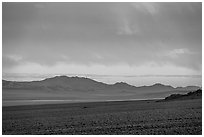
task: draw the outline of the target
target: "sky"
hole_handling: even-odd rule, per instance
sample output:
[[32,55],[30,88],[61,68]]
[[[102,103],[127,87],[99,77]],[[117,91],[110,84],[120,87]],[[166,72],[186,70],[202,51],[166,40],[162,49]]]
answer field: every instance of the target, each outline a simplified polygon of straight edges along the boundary
[[[190,85],[192,84],[201,86],[202,80],[202,3],[136,3],[10,3],[2,3],[2,67],[3,79],[16,80],[23,80],[46,77],[58,74],[63,75],[80,75],[97,76],[96,80],[100,80],[104,82],[112,82],[121,81],[128,82],[135,85],[144,85],[153,84],[158,82],[178,86]],[[127,77],[132,77],[128,81]]]

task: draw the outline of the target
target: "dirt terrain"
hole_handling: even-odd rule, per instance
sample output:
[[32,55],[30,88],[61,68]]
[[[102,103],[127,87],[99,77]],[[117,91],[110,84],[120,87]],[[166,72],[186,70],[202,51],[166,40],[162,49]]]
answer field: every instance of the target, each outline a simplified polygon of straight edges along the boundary
[[154,100],[144,101],[127,101],[109,102],[87,103],[60,104],[50,105],[36,105],[5,107],[3,107],[2,120],[2,134],[6,135],[11,134],[79,134],[77,135],[84,134],[202,134],[202,99],[194,99],[192,100],[187,100],[163,102],[158,102]]

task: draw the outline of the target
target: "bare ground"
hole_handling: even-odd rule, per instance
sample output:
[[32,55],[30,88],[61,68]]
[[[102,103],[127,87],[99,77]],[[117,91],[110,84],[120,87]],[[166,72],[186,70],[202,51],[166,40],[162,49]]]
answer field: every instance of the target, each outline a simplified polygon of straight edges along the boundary
[[75,134],[79,135],[84,134],[97,134],[95,135],[104,134],[147,134],[145,135],[154,134],[166,134],[170,135],[175,134],[202,134],[202,99],[195,99],[191,100],[187,100],[164,102],[157,102],[153,100],[145,101],[127,101],[109,102],[87,103],[60,104],[50,105],[33,105],[23,106],[3,107],[2,118],[2,134],[6,135],[11,134]]

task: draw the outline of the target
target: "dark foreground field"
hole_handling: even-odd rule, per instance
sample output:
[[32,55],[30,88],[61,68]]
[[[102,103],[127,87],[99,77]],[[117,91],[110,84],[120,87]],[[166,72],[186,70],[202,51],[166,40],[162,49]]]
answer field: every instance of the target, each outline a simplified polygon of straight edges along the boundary
[[167,102],[145,101],[132,101],[110,102],[63,104],[49,105],[18,106],[12,107],[3,107],[2,120],[2,134],[202,134],[202,99],[195,99],[193,100],[171,101]]

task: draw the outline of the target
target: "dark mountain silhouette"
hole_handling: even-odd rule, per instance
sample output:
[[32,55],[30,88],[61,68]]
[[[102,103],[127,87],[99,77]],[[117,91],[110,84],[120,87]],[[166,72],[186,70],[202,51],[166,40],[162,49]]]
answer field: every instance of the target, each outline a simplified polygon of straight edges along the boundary
[[166,91],[171,91],[176,89],[172,87],[172,86],[160,84],[161,83],[156,83],[156,84],[149,86],[144,86],[138,87],[137,86],[138,90],[145,91],[149,91],[151,93],[157,91],[155,92]]
[[196,86],[184,87],[175,88],[171,86],[158,83],[150,86],[143,86],[139,87],[133,86],[123,82],[119,82],[114,84],[107,84],[90,79],[89,78],[79,77],[56,76],[56,77],[49,78],[39,81],[22,82],[10,81],[2,80],[3,99],[24,99],[24,97],[27,99],[33,98],[36,99],[45,99],[49,98],[54,99],[82,99],[101,99],[99,100],[108,99],[134,99],[157,98],[163,98],[170,94],[177,93],[186,93],[190,91],[194,91],[200,88]]
[[134,90],[136,87],[128,84],[124,82],[118,82],[116,83],[112,85],[111,84],[111,88],[119,89],[128,90]]
[[184,100],[193,99],[197,99],[202,98],[202,90],[200,89],[197,90],[192,92],[188,92],[187,94],[173,94],[165,98],[164,101],[168,101],[179,100]]
[[57,77],[49,78],[45,79],[41,81],[21,82],[17,82],[7,81],[3,80],[3,90],[4,88],[9,89],[25,89],[23,88],[30,89],[49,89],[54,90],[58,89],[65,90],[71,90],[76,89],[74,90],[81,89],[87,90],[95,88],[96,89],[104,88],[108,85],[106,84],[92,80],[92,79],[80,77],[75,77],[59,76],[55,76]]

